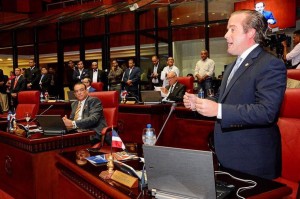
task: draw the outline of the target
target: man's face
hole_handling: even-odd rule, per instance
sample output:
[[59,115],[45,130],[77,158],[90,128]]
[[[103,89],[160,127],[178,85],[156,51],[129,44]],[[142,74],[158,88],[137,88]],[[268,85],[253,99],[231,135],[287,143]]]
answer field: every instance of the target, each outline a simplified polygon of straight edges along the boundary
[[36,63],[32,60],[29,60],[29,67],[33,67],[35,64]]
[[92,67],[91,65],[92,69],[98,69],[97,63],[92,63]]
[[201,51],[200,55],[202,60],[205,61],[207,59],[208,55],[209,54],[205,51]]
[[50,74],[54,73],[54,69],[50,67],[48,71]]
[[129,60],[128,63],[129,68],[133,68],[134,64],[135,63],[131,60]]
[[83,69],[84,65],[83,66],[83,61],[82,63],[81,61],[77,63],[78,70],[79,68],[80,70]]
[[167,61],[168,66],[171,66],[169,67],[173,66],[174,62],[174,59],[171,57],[169,57]]
[[90,85],[90,81],[89,83],[88,79],[84,78],[86,79],[83,79],[82,83],[86,85],[87,89]]
[[74,68],[74,64],[71,60],[69,63],[68,61],[68,65],[72,70]]
[[15,75],[18,76],[21,74],[21,69],[17,68],[15,68]]
[[112,61],[112,69],[114,69],[115,70],[118,66],[118,62],[116,61]]
[[47,74],[47,72],[48,72],[46,68],[42,68],[41,70],[41,74]]
[[76,97],[78,101],[82,101],[88,96],[88,92],[84,85],[80,84],[76,84],[74,87],[74,91],[75,97]]
[[155,57],[153,57],[152,60],[153,65],[156,66],[158,64],[159,60]]
[[177,79],[176,75],[173,73],[171,72],[167,74],[167,80],[169,81],[169,85],[172,85],[176,83]]
[[294,46],[298,44],[300,41],[300,35],[293,34],[293,42]]
[[257,3],[255,7],[255,10],[261,13],[264,11],[264,7],[265,8],[263,3],[261,2],[259,3]]
[[250,38],[250,32],[249,34],[244,32],[242,24],[246,17],[246,14],[242,13],[238,14],[235,14],[231,16],[228,22],[227,29],[228,30],[224,37],[227,41],[227,43],[228,47],[227,52],[232,55],[240,55],[253,44],[254,40],[254,38]]

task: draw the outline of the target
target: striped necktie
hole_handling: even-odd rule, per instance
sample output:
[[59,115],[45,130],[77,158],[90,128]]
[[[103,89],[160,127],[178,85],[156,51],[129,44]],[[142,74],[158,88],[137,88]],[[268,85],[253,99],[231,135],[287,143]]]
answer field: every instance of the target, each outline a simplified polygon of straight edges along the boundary
[[81,102],[78,102],[78,105],[75,112],[75,116],[74,119],[75,121],[78,120],[80,111],[81,109]]
[[227,80],[226,88],[228,85],[235,73],[238,69],[243,59],[244,58],[238,57],[238,58],[229,76]]

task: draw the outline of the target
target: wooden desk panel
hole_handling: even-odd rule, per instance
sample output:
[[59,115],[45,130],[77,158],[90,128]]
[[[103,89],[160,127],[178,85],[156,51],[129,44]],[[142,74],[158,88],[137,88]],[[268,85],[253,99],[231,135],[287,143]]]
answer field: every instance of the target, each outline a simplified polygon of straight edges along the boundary
[[[86,198],[116,198],[120,199],[137,198],[152,198],[147,191],[144,191],[144,195],[138,196],[142,193],[136,188],[130,189],[111,180],[103,180],[98,176],[100,172],[107,169],[105,165],[96,167],[88,163],[83,166],[78,166],[75,162],[74,152],[69,152],[65,153],[57,154],[57,158],[58,162],[57,166],[60,172],[59,177],[59,187],[65,187],[65,189],[61,188],[61,193],[59,199],[70,198],[78,198],[87,194]],[[257,182],[257,186],[250,190],[246,190],[240,193],[240,195],[248,199],[279,199],[291,193],[291,189],[283,184],[276,182],[233,171],[226,171],[239,178],[253,180]],[[237,188],[250,185],[233,179],[226,175],[217,175],[217,179],[235,185]],[[238,198],[234,193],[229,199],[236,199]],[[133,161],[126,162],[135,168]],[[67,187],[68,191],[64,191]]]
[[0,188],[12,196],[17,199],[44,199],[57,198],[56,186],[57,186],[58,173],[55,166],[55,154],[62,151],[75,150],[81,148],[90,146],[90,141],[89,137],[95,133],[93,132],[89,132],[77,133],[61,136],[44,137],[39,139],[28,139],[4,132],[0,132],[0,179],[1,177]]

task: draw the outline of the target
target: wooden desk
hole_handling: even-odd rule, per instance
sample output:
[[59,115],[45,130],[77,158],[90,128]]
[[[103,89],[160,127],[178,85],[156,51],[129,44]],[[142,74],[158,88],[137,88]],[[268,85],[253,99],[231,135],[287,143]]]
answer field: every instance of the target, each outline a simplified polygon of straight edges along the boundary
[[[107,169],[105,165],[97,167],[94,166],[89,163],[83,166],[78,166],[75,162],[75,152],[64,152],[66,153],[57,154],[57,159],[58,163],[57,166],[60,172],[59,175],[59,199],[68,198],[87,198],[85,199],[94,198],[116,198],[120,199],[137,198],[142,192],[136,188],[132,189],[127,188],[111,180],[103,180],[98,176],[100,172]],[[279,199],[291,193],[291,189],[283,184],[277,182],[256,177],[232,171],[228,171],[232,174],[237,177],[245,179],[253,180],[257,182],[257,186],[250,190],[246,190],[240,193],[243,197],[251,199]],[[217,179],[234,184],[238,188],[247,184],[238,182],[224,175],[218,175]],[[151,198],[146,190],[140,198]],[[236,199],[236,195],[232,195],[231,199]],[[133,167],[132,161],[128,163]]]
[[[157,143],[158,145],[182,148],[201,150],[208,150],[208,138],[213,131],[215,118],[205,117],[184,107],[176,107],[165,127]],[[171,105],[169,104],[147,105],[136,105],[120,104],[119,109],[119,135],[125,143],[132,142],[142,144],[142,132],[148,123],[152,124],[156,131],[156,136],[159,133],[169,113]]]
[[28,139],[4,132],[0,132],[0,189],[1,189],[12,196],[17,199],[44,199],[57,198],[57,193],[55,190],[57,185],[58,173],[55,164],[55,154],[62,151],[75,150],[83,147],[85,148],[90,146],[90,135],[94,135],[94,132],[75,133],[62,136],[57,136],[45,137],[37,139]]

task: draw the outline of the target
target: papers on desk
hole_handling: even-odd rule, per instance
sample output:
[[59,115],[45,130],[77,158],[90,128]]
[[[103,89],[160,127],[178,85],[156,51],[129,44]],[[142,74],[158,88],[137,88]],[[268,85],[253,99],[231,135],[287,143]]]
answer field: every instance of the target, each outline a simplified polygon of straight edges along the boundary
[[[120,161],[123,160],[135,159],[139,158],[139,157],[135,155],[129,154],[127,152],[123,151],[121,152],[112,153],[112,155],[115,161],[116,160]],[[108,156],[111,154],[106,154],[105,157],[106,155],[106,159],[108,159]]]
[[98,166],[108,162],[105,156],[106,155],[97,155],[95,156],[91,156],[86,158],[86,160],[90,162],[92,164],[96,166]]
[[158,87],[154,86],[154,90],[156,91],[160,91],[161,93],[161,97],[167,97],[167,94],[163,93],[161,89],[163,87]]

